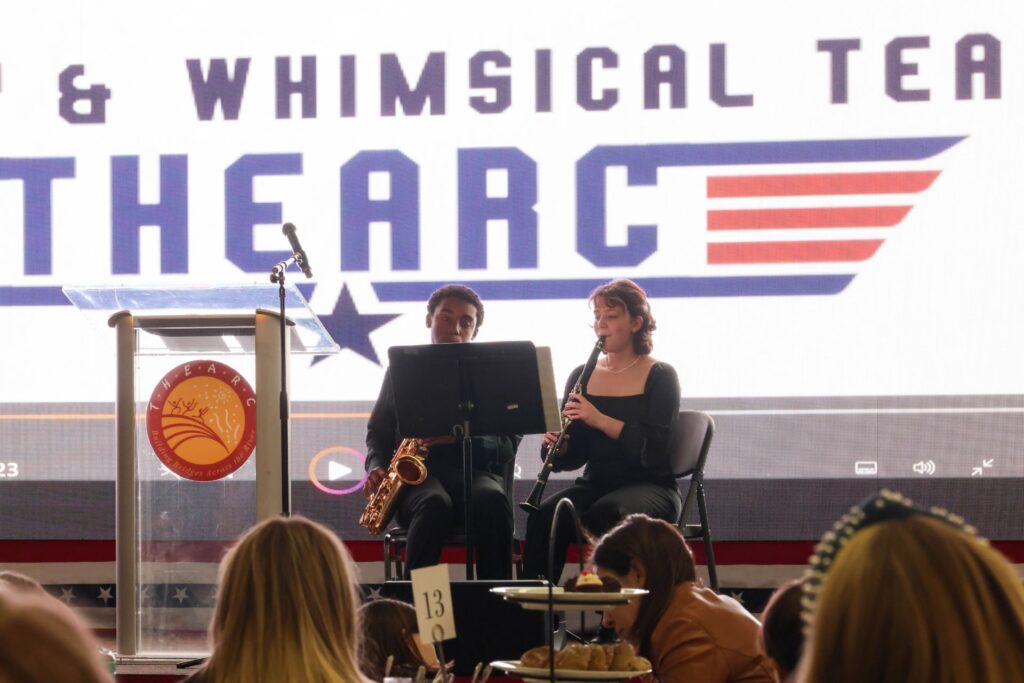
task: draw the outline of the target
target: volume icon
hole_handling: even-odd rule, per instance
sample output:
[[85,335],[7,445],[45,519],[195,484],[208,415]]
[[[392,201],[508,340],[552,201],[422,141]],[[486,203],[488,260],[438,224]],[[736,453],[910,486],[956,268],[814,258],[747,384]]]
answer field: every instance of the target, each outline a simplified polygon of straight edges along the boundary
[[936,469],[936,464],[932,459],[927,461],[920,461],[912,465],[912,468],[915,473],[931,475],[935,473]]

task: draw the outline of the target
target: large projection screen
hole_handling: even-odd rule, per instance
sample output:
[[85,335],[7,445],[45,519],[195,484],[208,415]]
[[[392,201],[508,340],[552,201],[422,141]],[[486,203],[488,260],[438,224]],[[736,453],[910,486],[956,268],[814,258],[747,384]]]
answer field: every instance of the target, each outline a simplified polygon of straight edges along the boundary
[[[657,322],[654,355],[678,369],[684,408],[710,411],[718,427],[707,474],[721,538],[809,538],[862,494],[885,485],[912,491],[926,502],[977,513],[982,531],[998,538],[1024,538],[1018,517],[1024,466],[1024,216],[1016,171],[1021,155],[1023,6],[1014,3],[866,2],[851,10],[814,3],[537,3],[86,3],[56,0],[7,6],[0,27],[0,248],[7,258],[0,280],[0,323],[5,331],[0,389],[0,536],[109,538],[112,533],[114,339],[105,325],[76,311],[60,291],[63,286],[171,287],[265,282],[272,267],[290,253],[280,225],[295,224],[315,277],[290,274],[341,348],[336,356],[296,356],[291,367],[292,467],[296,508],[356,538],[366,418],[379,390],[391,346],[427,343],[425,300],[443,282],[469,283],[486,301],[480,341],[528,340],[551,348],[558,388],[593,346],[588,294],[596,284],[626,276],[647,288]],[[538,436],[529,436],[518,453],[519,496],[524,498],[540,465]],[[779,500],[793,501],[788,515],[758,524]],[[41,515],[75,502],[78,514]],[[174,476],[153,462],[153,480]],[[554,475],[552,491],[576,474]]]

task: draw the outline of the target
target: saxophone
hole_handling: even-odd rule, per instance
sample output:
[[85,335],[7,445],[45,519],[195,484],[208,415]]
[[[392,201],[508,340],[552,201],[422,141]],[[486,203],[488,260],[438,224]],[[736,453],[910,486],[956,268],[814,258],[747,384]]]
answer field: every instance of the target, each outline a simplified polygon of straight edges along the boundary
[[379,535],[390,521],[394,513],[394,503],[399,493],[404,485],[417,485],[423,482],[427,475],[425,461],[428,450],[421,439],[409,438],[403,440],[394,454],[384,478],[369,500],[358,522],[373,535]]

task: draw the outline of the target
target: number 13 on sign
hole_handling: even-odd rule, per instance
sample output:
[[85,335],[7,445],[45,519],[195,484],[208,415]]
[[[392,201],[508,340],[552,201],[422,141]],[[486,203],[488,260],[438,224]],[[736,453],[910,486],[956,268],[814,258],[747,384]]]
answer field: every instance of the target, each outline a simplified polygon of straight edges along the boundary
[[415,607],[417,616],[417,624],[421,641],[437,643],[454,638],[456,634],[451,597],[449,567],[446,563],[411,571],[411,576]]

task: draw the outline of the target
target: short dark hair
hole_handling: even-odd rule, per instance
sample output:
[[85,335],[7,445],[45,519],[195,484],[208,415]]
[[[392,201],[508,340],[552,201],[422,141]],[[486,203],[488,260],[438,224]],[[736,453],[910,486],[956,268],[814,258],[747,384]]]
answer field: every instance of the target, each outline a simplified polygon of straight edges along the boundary
[[762,627],[761,634],[764,653],[776,663],[781,671],[787,675],[795,671],[800,659],[803,647],[802,599],[804,590],[802,578],[785,583],[779,587],[770,598],[762,615]]
[[467,286],[460,284],[449,284],[439,288],[432,293],[427,303],[428,314],[432,316],[438,306],[445,298],[455,298],[460,299],[475,306],[476,310],[476,328],[478,329],[482,326],[484,318],[484,306],[478,294],[472,289]]
[[643,319],[640,329],[633,336],[633,346],[637,354],[642,355],[650,354],[653,349],[652,333],[656,328],[656,322],[651,312],[649,303],[645,291],[633,281],[626,279],[617,279],[595,288],[591,294],[589,300],[592,304],[599,298],[603,299],[607,305],[621,307],[626,310],[630,318],[639,316]]
[[630,570],[632,560],[637,560],[645,567],[645,587],[649,592],[641,598],[635,622],[631,629],[632,635],[640,645],[640,654],[646,656],[649,652],[651,635],[670,602],[675,587],[684,582],[696,582],[696,568],[692,553],[676,526],[638,513],[629,515],[594,544],[591,559],[592,564],[621,576],[626,575]]

